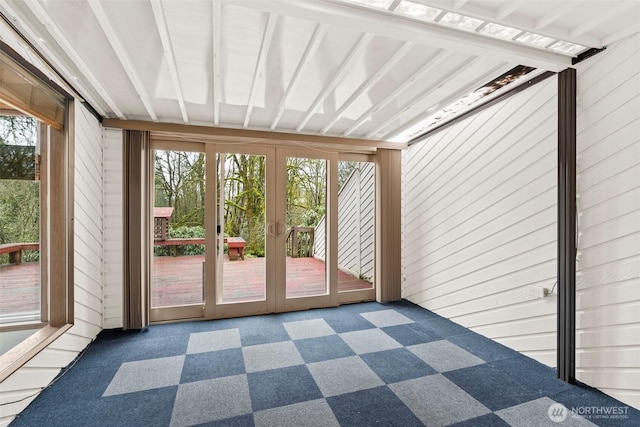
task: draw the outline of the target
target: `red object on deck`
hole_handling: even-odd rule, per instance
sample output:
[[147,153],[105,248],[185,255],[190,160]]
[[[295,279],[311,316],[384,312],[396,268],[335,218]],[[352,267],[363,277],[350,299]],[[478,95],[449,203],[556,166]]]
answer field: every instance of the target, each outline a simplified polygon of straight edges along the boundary
[[228,248],[228,255],[230,260],[237,260],[239,256],[244,261],[244,249],[246,246],[246,241],[241,237],[226,237],[225,240],[227,244]]

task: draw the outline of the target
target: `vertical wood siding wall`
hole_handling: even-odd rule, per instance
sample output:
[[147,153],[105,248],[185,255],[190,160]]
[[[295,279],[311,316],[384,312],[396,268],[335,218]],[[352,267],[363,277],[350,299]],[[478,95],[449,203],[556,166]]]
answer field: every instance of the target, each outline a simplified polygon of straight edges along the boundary
[[74,309],[75,319],[73,327],[4,381],[0,387],[0,402],[13,402],[24,398],[25,400],[11,405],[3,406],[0,416],[0,425],[6,425],[36,397],[42,389],[90,343],[102,329],[103,304],[102,297],[102,252],[103,232],[102,213],[103,203],[102,130],[100,124],[80,103],[76,103],[75,114],[75,168],[74,207],[75,211],[74,232]]
[[448,128],[410,147],[404,154],[403,297],[551,366],[555,366],[556,350],[556,296],[540,298],[531,293],[529,286],[552,288],[556,278],[557,208],[556,174],[557,166],[557,80],[551,78]]
[[103,133],[104,143],[104,155],[103,159],[104,175],[104,280],[104,329],[121,328],[123,324],[123,171],[123,141],[122,130],[116,129],[104,129]]
[[636,36],[608,47],[606,51],[578,65],[577,169],[578,217],[577,304],[576,363],[578,380],[597,388],[636,408],[640,408],[640,67],[640,35]]
[[[360,168],[352,173],[338,195],[338,265],[341,270],[348,272],[357,277],[373,280],[374,270],[374,227],[375,201],[374,197],[375,187],[375,163],[359,163]],[[316,228],[314,246],[314,257],[325,260],[325,219],[323,218]]]

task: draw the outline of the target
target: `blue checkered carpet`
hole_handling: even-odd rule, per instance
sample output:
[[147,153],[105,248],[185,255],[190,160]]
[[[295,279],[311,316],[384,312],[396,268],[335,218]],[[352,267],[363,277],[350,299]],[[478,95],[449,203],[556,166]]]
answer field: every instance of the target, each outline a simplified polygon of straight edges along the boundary
[[[13,422],[12,426],[354,426],[541,426],[640,425],[640,412],[585,386],[565,384],[555,378],[555,371],[456,324],[407,302],[387,304],[369,303],[275,315],[152,326],[141,332],[103,331],[82,357],[45,391]],[[595,408],[587,415],[580,408]]]

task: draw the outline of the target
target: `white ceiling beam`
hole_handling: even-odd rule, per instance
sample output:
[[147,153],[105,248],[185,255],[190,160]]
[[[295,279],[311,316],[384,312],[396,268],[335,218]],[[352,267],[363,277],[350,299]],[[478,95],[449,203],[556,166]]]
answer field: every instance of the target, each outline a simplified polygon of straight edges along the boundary
[[316,112],[321,104],[322,104],[350,69],[355,60],[360,57],[363,52],[367,47],[374,37],[372,34],[363,34],[351,50],[336,72],[334,74],[329,82],[325,85],[308,110],[305,116],[296,128],[296,132],[300,132]]
[[409,121],[403,124],[398,128],[388,133],[384,136],[383,140],[389,140],[397,135],[414,126],[435,113],[440,109],[446,108],[450,104],[464,96],[474,91],[491,80],[505,73],[510,70],[518,64],[510,63],[501,63],[482,74],[467,84],[462,87],[454,93],[440,99],[432,105]]
[[640,23],[631,26],[626,28],[608,36],[602,39],[602,46],[607,46],[611,44],[633,35],[640,33]]
[[221,60],[221,5],[218,0],[214,0],[212,4],[212,41],[213,83],[213,105],[214,125],[219,126],[219,109],[221,97],[221,68],[220,64]]
[[454,65],[451,69],[444,73],[441,73],[440,77],[434,80],[430,80],[430,84],[423,90],[414,96],[402,106],[395,109],[395,112],[385,119],[379,122],[376,120],[376,126],[367,133],[365,138],[370,138],[409,111],[427,97],[440,86],[445,84],[447,81],[455,79],[455,76],[470,67],[480,59],[477,57],[469,57],[461,62]]
[[518,9],[520,5],[519,2],[513,1],[509,2],[508,2],[500,7],[496,13],[494,19],[498,20],[502,20],[508,17],[509,16]]
[[140,98],[148,114],[153,121],[157,121],[157,116],[152,106],[147,92],[141,79],[138,74],[132,61],[109,20],[101,4],[98,0],[88,0],[88,3],[105,35],[112,47],[122,66],[129,78]]
[[277,110],[276,115],[270,127],[273,131],[277,126],[284,112],[288,98],[296,86],[303,71],[310,62],[314,55],[319,45],[327,31],[327,26],[325,25],[317,24],[311,37],[296,68],[279,104]]
[[243,128],[247,128],[254,105],[255,96],[259,88],[264,86],[266,57],[267,57],[271,44],[278,19],[278,16],[274,14],[269,14],[265,28],[253,78],[244,121]]
[[168,63],[170,73],[174,86],[183,121],[185,123],[189,122],[185,104],[183,91],[178,72],[176,60],[166,20],[166,16],[162,4],[160,0],[151,0],[151,5],[166,59]]
[[[638,8],[638,3],[631,2],[627,3],[621,3],[615,7],[611,7],[604,11],[589,19],[584,21],[581,25],[569,30],[569,36],[572,38],[578,37],[595,28],[619,16],[627,13],[634,8]],[[636,17],[640,14],[636,13]]]
[[51,70],[55,75],[57,71],[62,74],[72,87],[68,87],[64,82],[58,82],[64,87],[81,99],[88,102],[101,116],[106,117],[107,113],[103,106],[108,103],[102,98],[98,99],[93,96],[93,91],[88,89],[81,80],[75,77],[75,72],[72,72],[51,50],[48,44],[38,35],[34,32],[32,28],[28,25],[18,16],[13,8],[6,2],[0,4],[0,11],[14,23],[22,34],[27,37],[29,41],[35,45],[40,53],[51,63],[55,70]]
[[[494,23],[546,36],[555,39],[560,39],[586,46],[599,47],[599,41],[597,38],[585,35],[570,40],[567,29],[552,26],[536,29],[534,20],[515,15],[507,15],[509,19],[503,18],[499,18],[494,10],[476,3],[468,3],[462,11],[457,10],[443,2],[438,2],[430,0],[411,0],[413,1],[428,6],[465,15],[474,18],[482,20],[488,20]],[[519,1],[509,1],[505,7],[510,6],[518,6]]]
[[350,135],[371,117],[386,106],[393,101],[404,92],[419,79],[423,78],[426,74],[434,69],[442,63],[442,62],[454,54],[450,51],[439,50],[430,57],[423,66],[419,69],[410,77],[388,95],[373,105],[354,122],[342,135],[346,137]]
[[[90,84],[97,92],[117,117],[124,119],[125,117],[123,113],[114,100],[110,96],[98,80],[66,37],[54,23],[49,15],[39,2],[33,1],[23,2],[31,11],[35,16],[45,27],[50,35],[62,48],[83,75],[82,77],[87,80]],[[72,74],[70,79],[75,79]]]
[[326,134],[329,129],[341,118],[344,113],[353,103],[358,98],[364,93],[372,88],[382,77],[388,73],[390,69],[394,66],[408,54],[415,45],[415,43],[409,42],[405,42],[401,48],[397,50],[391,58],[375,73],[371,76],[358,87],[334,114],[334,115],[322,129],[320,134]]
[[534,28],[536,31],[547,27],[556,21],[576,7],[576,2],[566,1],[561,3],[556,7],[555,7],[544,15],[537,19],[534,23]]
[[469,0],[456,0],[453,2],[453,6],[455,9],[459,9],[463,7],[468,1]]
[[427,22],[419,21],[385,11],[380,11],[351,4],[332,2],[321,2],[306,0],[298,0],[294,2],[283,0],[247,0],[242,3],[243,7],[314,21],[319,23],[341,27],[348,30],[364,33],[368,32],[378,36],[413,42],[424,45],[440,47],[470,54],[494,58],[554,71],[559,71],[571,66],[571,57],[554,52],[543,51],[537,48],[493,38],[479,34]]

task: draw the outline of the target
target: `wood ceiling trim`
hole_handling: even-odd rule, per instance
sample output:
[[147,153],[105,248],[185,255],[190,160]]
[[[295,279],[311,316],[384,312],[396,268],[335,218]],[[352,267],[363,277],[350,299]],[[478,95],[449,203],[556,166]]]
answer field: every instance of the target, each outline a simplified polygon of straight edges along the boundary
[[303,143],[330,145],[345,147],[368,147],[376,149],[381,148],[395,150],[402,150],[409,146],[405,143],[398,143],[375,140],[326,136],[320,135],[299,134],[289,133],[227,128],[180,124],[163,123],[131,120],[106,119],[102,122],[104,127],[155,132],[164,132],[194,135],[204,135],[225,140],[236,138],[242,138],[266,142],[276,143],[280,141],[287,143]]

